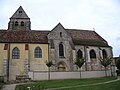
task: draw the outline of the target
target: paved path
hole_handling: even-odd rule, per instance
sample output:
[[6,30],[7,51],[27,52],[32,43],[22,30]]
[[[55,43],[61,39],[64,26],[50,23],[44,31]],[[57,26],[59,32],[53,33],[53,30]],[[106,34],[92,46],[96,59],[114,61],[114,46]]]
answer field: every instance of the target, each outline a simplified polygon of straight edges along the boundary
[[15,88],[16,84],[11,84],[9,85],[5,85],[3,89],[1,90],[15,90]]
[[14,84],[4,85],[2,90],[15,90],[16,85],[25,84],[32,83],[34,82],[30,82],[26,83],[20,83]]

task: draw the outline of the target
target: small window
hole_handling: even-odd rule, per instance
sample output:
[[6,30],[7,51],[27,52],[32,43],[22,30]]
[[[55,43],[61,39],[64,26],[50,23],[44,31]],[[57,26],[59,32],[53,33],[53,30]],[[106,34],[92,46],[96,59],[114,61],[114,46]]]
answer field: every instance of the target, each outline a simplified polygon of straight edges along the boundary
[[19,11],[20,15],[22,12],[23,11]]
[[62,32],[60,32],[60,37],[62,37]]
[[24,22],[22,20],[21,25],[22,26],[24,26]]
[[19,59],[20,57],[20,51],[16,46],[12,51],[12,59]]
[[90,52],[90,58],[92,59],[96,58],[96,54],[94,50],[92,49]]
[[34,57],[37,58],[42,58],[42,51],[40,47],[36,47],[34,53]]
[[15,25],[16,26],[18,26],[18,22],[16,20]]

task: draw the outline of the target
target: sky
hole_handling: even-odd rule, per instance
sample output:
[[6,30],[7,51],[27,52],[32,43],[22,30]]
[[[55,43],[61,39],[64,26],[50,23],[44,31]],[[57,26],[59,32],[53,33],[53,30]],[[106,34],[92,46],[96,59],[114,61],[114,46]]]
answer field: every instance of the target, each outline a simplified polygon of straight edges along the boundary
[[34,30],[51,30],[60,22],[64,27],[65,28],[73,29],[77,29],[94,30],[95,31],[104,38],[113,49],[113,53],[114,57],[118,57],[120,54],[120,11],[120,0],[0,0],[0,29],[7,29],[8,27],[9,18],[12,16],[19,7],[20,6],[22,6],[25,11],[30,18],[31,20],[31,29]]

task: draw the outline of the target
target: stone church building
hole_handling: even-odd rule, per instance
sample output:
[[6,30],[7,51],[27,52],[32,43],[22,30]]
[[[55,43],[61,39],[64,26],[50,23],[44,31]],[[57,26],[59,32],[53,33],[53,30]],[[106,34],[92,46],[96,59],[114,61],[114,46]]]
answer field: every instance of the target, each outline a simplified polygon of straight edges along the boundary
[[77,71],[78,69],[76,65],[74,63],[77,57],[82,58],[86,60],[85,64],[82,66],[82,70],[86,71],[87,69],[88,71],[95,70],[103,70],[103,68],[99,63],[98,57],[112,57],[112,47],[108,45],[107,41],[105,40],[98,34],[94,31],[89,30],[73,29],[67,29],[62,26],[60,22],[51,30],[31,30],[31,23],[30,19],[26,13],[21,6],[17,9],[17,10],[12,16],[8,24],[8,29],[6,30],[1,29],[0,32],[0,76],[4,76],[8,78],[10,79],[8,80],[15,80],[17,74],[18,75],[27,75],[29,71],[48,71],[46,64],[45,64],[47,60],[52,60],[54,65],[51,68],[52,71]]

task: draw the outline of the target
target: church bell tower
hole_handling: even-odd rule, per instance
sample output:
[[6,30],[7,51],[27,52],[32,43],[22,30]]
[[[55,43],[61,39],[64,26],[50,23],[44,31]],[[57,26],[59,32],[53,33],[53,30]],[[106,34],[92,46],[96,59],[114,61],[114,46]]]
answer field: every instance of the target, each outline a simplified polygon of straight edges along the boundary
[[8,24],[8,30],[31,30],[31,24],[30,19],[26,13],[23,9],[21,5],[17,10],[12,16],[10,19],[9,23]]

